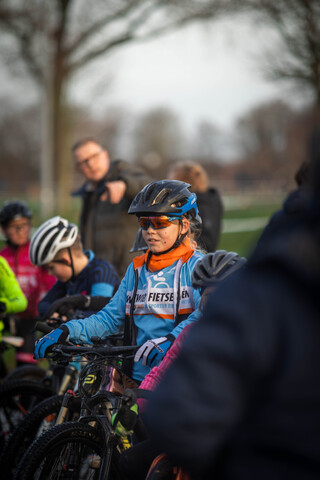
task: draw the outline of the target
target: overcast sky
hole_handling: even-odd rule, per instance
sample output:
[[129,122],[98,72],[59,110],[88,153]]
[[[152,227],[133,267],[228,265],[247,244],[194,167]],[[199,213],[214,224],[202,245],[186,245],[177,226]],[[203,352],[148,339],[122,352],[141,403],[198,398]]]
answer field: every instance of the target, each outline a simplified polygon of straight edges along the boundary
[[249,109],[261,102],[285,95],[278,86],[264,80],[258,70],[258,59],[261,49],[270,43],[270,38],[266,38],[265,32],[255,30],[247,24],[237,23],[233,20],[214,23],[210,30],[202,25],[194,25],[179,31],[145,43],[134,44],[120,49],[106,60],[89,66],[90,76],[87,69],[77,77],[77,87],[73,90],[77,99],[90,98],[96,112],[110,104],[121,104],[140,112],[159,106],[168,106],[180,116],[187,126],[192,126],[202,120],[208,120],[224,129],[232,128],[234,121]]

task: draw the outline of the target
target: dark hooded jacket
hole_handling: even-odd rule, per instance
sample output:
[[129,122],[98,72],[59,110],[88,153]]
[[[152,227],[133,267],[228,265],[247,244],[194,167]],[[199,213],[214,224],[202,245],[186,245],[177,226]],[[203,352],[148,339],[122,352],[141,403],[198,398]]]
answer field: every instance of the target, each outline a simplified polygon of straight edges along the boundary
[[279,224],[279,233],[275,230],[254,253],[244,268],[221,284],[212,295],[205,309],[203,318],[194,325],[191,335],[186,338],[181,354],[165,375],[148,406],[144,418],[148,429],[154,439],[175,463],[181,464],[192,475],[192,479],[239,480],[255,479],[264,480],[316,480],[320,478],[320,295],[320,207],[314,207],[294,216],[289,216]]
[[[109,170],[104,178],[99,182],[98,186],[94,189],[91,183],[87,182],[78,190],[72,193],[73,196],[80,196],[82,199],[82,208],[80,220],[80,230],[85,249],[90,249],[94,251],[95,255],[99,258],[105,259],[115,267],[120,277],[123,277],[127,268],[133,257],[129,252],[135,239],[136,234],[139,226],[135,215],[128,215],[128,209],[134,197],[145,185],[151,181],[143,171],[125,161],[118,160],[111,162]],[[124,197],[118,204],[113,204],[108,200],[102,201],[101,196],[105,191],[105,183],[117,180],[122,180],[126,183],[127,187]]]

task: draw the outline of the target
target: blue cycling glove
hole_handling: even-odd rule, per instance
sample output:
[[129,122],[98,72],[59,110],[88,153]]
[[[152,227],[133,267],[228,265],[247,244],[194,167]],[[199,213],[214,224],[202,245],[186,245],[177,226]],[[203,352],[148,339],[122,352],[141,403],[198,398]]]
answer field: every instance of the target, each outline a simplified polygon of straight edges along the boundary
[[34,359],[44,358],[51,351],[53,346],[57,344],[62,344],[66,342],[68,338],[69,334],[69,329],[65,326],[61,326],[61,327],[51,331],[40,339],[35,343],[34,354]]
[[135,355],[134,360],[136,363],[142,359],[142,365],[145,366],[147,365],[151,367],[158,365],[174,342],[175,338],[172,334],[168,334],[167,336],[149,340],[142,345],[137,351]]

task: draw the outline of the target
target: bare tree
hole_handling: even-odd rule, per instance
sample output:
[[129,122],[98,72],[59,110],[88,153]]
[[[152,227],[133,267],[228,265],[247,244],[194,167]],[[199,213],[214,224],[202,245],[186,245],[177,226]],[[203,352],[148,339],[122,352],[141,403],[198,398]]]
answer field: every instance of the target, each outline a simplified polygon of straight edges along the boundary
[[260,25],[271,27],[275,35],[274,41],[270,42],[269,50],[261,52],[260,56],[263,60],[266,73],[271,79],[285,81],[299,88],[300,93],[308,91],[313,95],[315,105],[319,112],[319,122],[320,120],[320,1],[318,0],[242,0],[241,5],[244,10],[254,15],[256,29]]
[[172,111],[167,108],[159,108],[150,110],[139,119],[137,125],[135,134],[136,150],[136,163],[142,165],[154,178],[164,178],[167,172],[169,163],[179,156],[181,151],[183,138],[179,118]]
[[237,123],[237,127],[244,155],[254,155],[258,150],[267,149],[274,157],[278,158],[284,150],[286,146],[286,136],[288,126],[293,117],[293,113],[289,105],[280,100],[264,103],[254,108],[241,117]]
[[7,41],[3,43],[8,59],[21,59],[43,94],[45,109],[42,121],[44,127],[42,164],[46,166],[42,175],[46,199],[55,189],[55,199],[61,200],[60,204],[65,202],[70,180],[70,170],[66,156],[66,135],[67,127],[65,123],[64,111],[67,95],[67,87],[74,73],[94,60],[113,51],[114,49],[132,42],[152,38],[197,20],[206,20],[222,13],[230,2],[225,0],[79,0],[17,0],[13,2],[9,0],[0,0],[0,25],[8,37],[14,38],[14,43]]
[[198,123],[196,131],[193,150],[192,154],[198,158],[205,162],[217,160],[218,156],[217,149],[217,142],[220,135],[221,135],[217,127],[211,122],[207,120],[203,120]]

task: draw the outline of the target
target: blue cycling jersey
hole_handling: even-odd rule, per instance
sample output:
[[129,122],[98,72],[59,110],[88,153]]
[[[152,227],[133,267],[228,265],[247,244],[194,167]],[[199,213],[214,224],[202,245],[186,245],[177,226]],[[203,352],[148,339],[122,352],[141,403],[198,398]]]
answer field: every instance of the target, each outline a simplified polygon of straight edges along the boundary
[[[117,292],[111,300],[100,312],[83,320],[71,320],[66,324],[70,332],[70,340],[79,343],[90,343],[91,337],[96,336],[103,338],[118,332],[124,325],[132,312],[132,320],[134,324],[135,338],[131,339],[131,343],[141,345],[147,340],[171,334],[176,338],[183,328],[199,318],[201,314],[198,308],[200,303],[200,293],[192,287],[191,274],[195,264],[202,255],[199,251],[194,253],[185,264],[180,260],[175,261],[172,265],[155,272],[148,271],[145,264],[135,270],[133,263],[130,264]],[[139,361],[133,365],[132,377],[140,382],[151,369],[147,366],[142,366]]]
[[[111,297],[117,288],[119,284],[118,276],[113,266],[105,260],[96,258],[94,254],[91,250],[86,250],[84,253],[88,256],[89,261],[86,267],[73,279],[66,282],[57,281],[38,305],[38,311],[40,315],[44,315],[46,313],[53,302],[67,295],[74,295],[79,294],[95,296]],[[88,312],[84,311],[84,314],[88,315]]]

